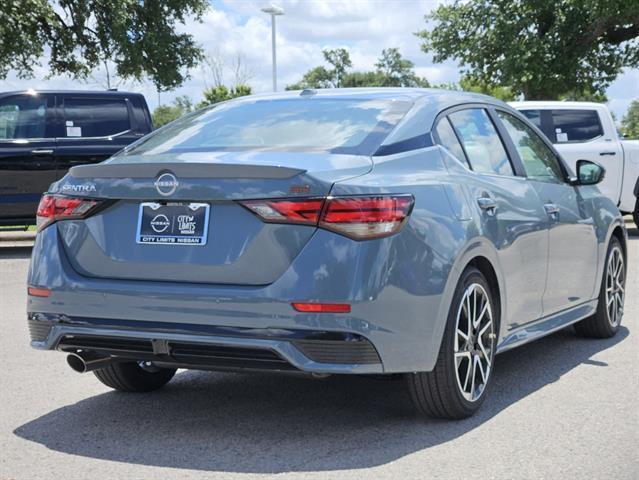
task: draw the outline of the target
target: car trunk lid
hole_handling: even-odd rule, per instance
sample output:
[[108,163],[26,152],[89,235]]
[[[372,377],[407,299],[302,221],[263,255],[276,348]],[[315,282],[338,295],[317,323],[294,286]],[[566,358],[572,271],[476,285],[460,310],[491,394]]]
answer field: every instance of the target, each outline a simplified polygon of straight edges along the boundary
[[[312,153],[272,152],[249,153],[243,152],[217,152],[203,155],[153,156],[154,161],[128,156],[125,161],[109,161],[102,164],[74,167],[66,177],[55,185],[50,192],[105,200],[105,207],[89,218],[57,222],[57,227],[70,262],[77,271],[85,276],[118,279],[252,285],[263,285],[271,283],[281,276],[314,233],[315,226],[265,223],[254,214],[239,204],[237,200],[274,198],[326,197],[335,181],[367,173],[373,167],[369,157]],[[196,203],[208,205],[208,237],[204,245],[146,244],[139,243],[140,205],[144,203],[166,206]],[[174,190],[171,184],[172,178],[177,181]]]

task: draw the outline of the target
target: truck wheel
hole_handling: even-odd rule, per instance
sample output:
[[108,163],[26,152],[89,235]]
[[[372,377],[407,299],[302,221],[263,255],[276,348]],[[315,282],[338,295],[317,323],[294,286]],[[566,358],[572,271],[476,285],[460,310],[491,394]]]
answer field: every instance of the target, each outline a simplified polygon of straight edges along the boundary
[[176,369],[167,369],[152,367],[143,367],[137,362],[124,362],[112,364],[102,369],[96,370],[92,373],[105,385],[116,390],[124,392],[147,392],[156,390],[162,387],[170,381],[176,372]]
[[619,329],[623,314],[625,291],[625,282],[626,278],[625,261],[621,245],[618,239],[613,236],[609,244],[596,313],[592,316],[579,322],[574,325],[576,332],[582,336],[596,338],[608,338],[614,336]]
[[496,347],[497,317],[498,310],[488,282],[478,269],[471,267],[465,270],[456,288],[447,320],[447,324],[436,365],[432,371],[405,374],[411,397],[418,412],[433,417],[449,419],[461,419],[473,415],[479,408],[485,399],[491,381]]

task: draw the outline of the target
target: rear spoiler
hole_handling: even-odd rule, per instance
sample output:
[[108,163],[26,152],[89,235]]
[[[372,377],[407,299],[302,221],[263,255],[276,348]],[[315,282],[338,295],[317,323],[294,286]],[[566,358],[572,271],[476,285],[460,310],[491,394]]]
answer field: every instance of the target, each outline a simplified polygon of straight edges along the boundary
[[72,167],[69,173],[76,178],[155,178],[161,173],[168,171],[181,178],[250,178],[283,179],[290,178],[306,172],[306,170],[287,167],[263,165],[212,163],[162,163],[128,163],[83,165]]

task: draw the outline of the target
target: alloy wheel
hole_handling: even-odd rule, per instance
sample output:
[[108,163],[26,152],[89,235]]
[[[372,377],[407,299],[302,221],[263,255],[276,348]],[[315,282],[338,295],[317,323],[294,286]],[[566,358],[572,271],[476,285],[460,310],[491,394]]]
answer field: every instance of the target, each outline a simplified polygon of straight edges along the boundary
[[610,253],[606,270],[606,308],[608,319],[612,327],[617,327],[623,314],[624,299],[625,293],[625,269],[623,255],[619,247],[615,246]]
[[495,336],[493,314],[490,299],[485,289],[478,283],[472,283],[464,292],[457,312],[455,329],[454,350],[454,356],[456,379],[459,390],[467,401],[473,402],[479,399],[484,391],[491,373],[494,350]]

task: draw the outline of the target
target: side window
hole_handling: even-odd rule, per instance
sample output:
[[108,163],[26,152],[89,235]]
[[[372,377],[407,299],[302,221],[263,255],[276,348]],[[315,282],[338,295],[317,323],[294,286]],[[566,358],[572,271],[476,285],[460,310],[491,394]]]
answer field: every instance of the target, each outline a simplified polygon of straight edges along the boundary
[[126,101],[119,98],[110,99],[82,98],[66,97],[64,101],[64,110],[65,122],[64,137],[104,137],[127,131],[131,128]]
[[552,110],[552,119],[554,126],[555,138],[552,139],[553,143],[582,142],[594,139],[603,135],[603,131],[597,111],[593,110],[565,110]]
[[530,127],[514,116],[502,111],[498,111],[497,114],[502,121],[508,133],[511,138],[522,161],[529,178],[546,181],[563,182],[564,176],[554,153]]
[[47,99],[40,95],[19,95],[0,100],[0,140],[19,139],[27,139],[46,138],[47,129],[46,126],[46,119]]
[[508,156],[494,125],[485,110],[474,108],[455,112],[449,115],[450,121],[457,132],[462,143],[470,164],[476,172],[513,176],[514,172],[509,160]]
[[466,156],[460,143],[447,117],[443,117],[437,124],[435,131],[439,140],[439,143],[458,159],[460,161],[467,164]]
[[539,110],[521,110],[520,113],[521,113],[532,123],[538,128],[541,129],[542,126],[541,121],[541,111]]

